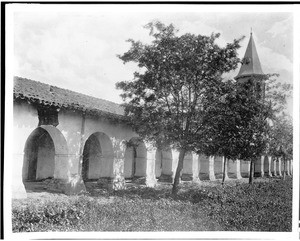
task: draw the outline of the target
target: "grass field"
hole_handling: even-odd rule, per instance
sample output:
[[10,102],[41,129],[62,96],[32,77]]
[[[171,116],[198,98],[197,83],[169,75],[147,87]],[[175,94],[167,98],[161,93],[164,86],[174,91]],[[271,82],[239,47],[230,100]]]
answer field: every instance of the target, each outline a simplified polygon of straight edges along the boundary
[[204,182],[200,184],[182,183],[178,196],[174,197],[170,194],[172,185],[158,185],[155,189],[141,186],[131,186],[126,189],[109,193],[103,190],[89,194],[77,196],[66,196],[61,194],[39,193],[29,193],[27,199],[19,200],[13,200],[12,211],[13,232],[62,231],[292,231],[292,180],[289,176],[286,181],[276,178],[266,178],[256,179],[252,186],[248,185],[245,180],[239,181],[228,181],[223,188],[219,181],[213,182]]

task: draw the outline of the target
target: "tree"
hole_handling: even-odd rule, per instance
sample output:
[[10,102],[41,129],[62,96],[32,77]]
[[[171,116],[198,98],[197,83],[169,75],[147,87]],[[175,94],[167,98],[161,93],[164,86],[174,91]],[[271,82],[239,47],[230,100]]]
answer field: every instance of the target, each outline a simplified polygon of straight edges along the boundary
[[250,161],[250,170],[249,183],[253,183],[253,164],[256,159],[264,153],[267,147],[267,138],[269,130],[268,119],[272,118],[273,110],[268,102],[261,98],[261,94],[255,90],[255,86],[259,83],[263,83],[261,79],[249,78],[249,80],[241,84],[233,81],[228,81],[223,84],[223,91],[217,99],[210,105],[205,116],[209,128],[202,129],[207,132],[204,136],[208,136],[208,142],[198,151],[212,155],[220,155],[224,156],[224,164],[222,185],[224,184],[225,176],[225,170],[226,160],[230,159],[234,160],[239,159]]
[[268,153],[273,156],[277,159],[282,158],[284,165],[284,171],[283,175],[285,180],[286,166],[286,161],[293,158],[293,129],[292,118],[286,113],[286,109],[287,99],[291,95],[292,87],[290,84],[284,83],[278,83],[273,77],[279,76],[275,74],[270,75],[270,83],[267,89],[267,96],[268,100],[274,111],[273,117],[270,121],[270,134],[268,137]]
[[271,127],[270,137],[269,138],[269,142],[270,148],[269,153],[277,159],[282,158],[283,162],[284,162],[283,179],[285,179],[286,169],[286,162],[287,160],[291,160],[293,157],[293,128],[292,121],[291,117],[286,114],[287,113],[283,113],[280,115],[276,116]]
[[277,117],[286,107],[286,99],[290,94],[291,86],[288,84],[278,82],[276,78],[279,74],[268,74],[261,76],[254,76],[250,78],[245,82],[241,83],[237,83],[237,96],[240,96],[236,100],[237,124],[240,120],[237,145],[233,148],[237,148],[238,158],[241,159],[250,161],[250,168],[249,183],[252,184],[254,171],[253,164],[260,156],[269,152],[270,146],[270,139],[272,131],[272,124]]
[[223,73],[228,72],[236,68],[239,61],[237,54],[240,39],[235,40],[224,47],[218,46],[214,41],[221,35],[212,33],[211,36],[196,35],[188,33],[177,37],[178,32],[172,24],[167,26],[160,22],[152,22],[144,26],[150,30],[150,36],[154,38],[151,44],[146,44],[130,39],[131,47],[128,51],[119,57],[124,63],[135,62],[143,71],[135,72],[133,81],[124,81],[117,83],[116,87],[123,90],[122,96],[124,101],[125,112],[135,131],[143,138],[160,147],[171,146],[179,151],[179,158],[172,190],[173,194],[177,194],[180,174],[183,167],[183,162],[186,152],[197,151],[207,137],[201,135],[207,133],[202,129],[206,128],[204,119],[205,111],[217,96],[218,91],[221,86]]
[[206,106],[205,110],[205,114],[203,116],[203,126],[206,128],[202,128],[201,133],[203,140],[200,142],[203,144],[198,146],[198,152],[204,154],[208,156],[215,155],[224,156],[222,186],[225,181],[227,160],[232,159],[234,160],[238,155],[236,146],[236,142],[239,137],[237,136],[238,132],[237,114],[236,112],[238,108],[235,106],[237,105],[236,98],[237,98],[236,85],[232,80],[222,81],[224,82],[219,83],[219,89],[215,94],[215,98]]
[[[239,151],[239,158],[250,162],[250,168],[249,183],[252,184],[254,175],[254,164],[257,159],[260,158],[263,153],[265,153],[268,147],[268,137],[270,130],[270,126],[268,120],[272,119],[275,111],[267,100],[265,96],[264,88],[261,88],[263,86],[268,82],[268,75],[259,78],[255,77],[250,78],[246,83],[239,85],[238,92],[240,96],[240,108],[238,112],[241,119],[241,124],[239,127],[239,139],[237,144],[237,148]],[[261,89],[261,91],[257,91],[257,86],[262,86],[258,89]]]

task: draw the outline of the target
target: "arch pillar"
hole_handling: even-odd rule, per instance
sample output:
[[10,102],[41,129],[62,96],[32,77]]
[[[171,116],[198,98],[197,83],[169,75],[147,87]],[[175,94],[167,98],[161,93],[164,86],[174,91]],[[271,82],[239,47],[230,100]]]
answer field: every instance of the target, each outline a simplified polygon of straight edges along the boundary
[[270,170],[272,177],[275,176],[277,176],[276,171],[276,163],[273,157],[271,156],[269,156],[270,160]]
[[267,176],[272,177],[271,168],[272,157],[270,156],[265,156],[264,159],[264,172],[265,176]]
[[291,176],[290,171],[290,160],[287,160],[286,163],[286,172],[288,176]]
[[[24,156],[24,154],[22,154],[14,153],[13,156],[12,173],[11,177],[12,177],[11,181],[12,187],[11,185],[12,191],[12,198],[15,199],[20,199],[27,198],[27,193],[24,185],[22,181],[22,168]],[[5,158],[7,161],[7,156],[10,154],[5,154],[6,158]]]
[[156,148],[151,145],[152,144],[146,143],[147,154],[146,169],[146,178],[145,182],[146,186],[150,187],[154,187],[157,183],[157,181],[155,175],[155,170],[156,152]]
[[237,173],[236,176],[237,174],[237,179],[242,179],[241,172],[241,162],[238,158],[236,161],[236,167]]
[[281,170],[282,176],[284,174],[285,170],[284,166],[285,164],[283,159],[281,158],[280,157],[281,163]]
[[281,177],[282,176],[281,167],[281,158],[278,158],[277,162],[276,163],[276,167],[278,175],[279,176]]
[[215,156],[209,156],[209,180],[213,181],[217,178],[215,178],[214,165]]
[[54,179],[48,184],[48,188],[55,191],[62,190],[64,194],[68,195],[72,195],[77,194],[86,190],[85,186],[81,177],[80,173],[71,174],[71,166],[75,163],[73,159],[82,157],[77,155],[73,156],[69,151],[68,145],[65,138],[60,129],[50,125],[44,125],[46,126],[41,125],[41,127],[48,131],[54,142],[56,151],[55,156],[55,164]]
[[[38,118],[36,109],[32,105],[25,103],[13,102],[13,122],[12,124],[11,120],[5,119],[5,125],[8,126],[13,124],[13,130],[8,129],[5,136],[5,144],[4,157],[5,161],[4,166],[5,169],[4,176],[9,178],[11,182],[11,191],[11,197],[14,199],[18,199],[27,198],[27,193],[23,182],[24,154],[24,149],[27,140],[30,135],[35,129],[38,125]],[[11,161],[10,170],[8,169],[6,161]],[[9,150],[11,147],[11,151]]]
[[112,185],[112,189],[117,190],[123,189],[126,187],[125,186],[124,165],[125,161],[126,141],[122,140],[119,140],[115,138],[111,138],[113,146],[114,154],[113,176]]
[[277,177],[278,175],[278,168],[277,163],[278,161],[275,157],[272,162],[273,162],[273,176]]
[[[229,178],[228,174],[229,170],[229,161],[231,160],[227,160],[227,162],[225,166],[225,180],[228,180]],[[224,168],[225,157],[223,155],[222,158],[222,163],[221,161],[222,165],[222,174],[223,174]],[[223,175],[222,176],[223,179]]]
[[[178,166],[179,156],[179,151],[175,149],[172,149],[172,178],[171,180],[173,181],[171,181],[173,184],[175,176],[177,167]],[[179,179],[181,183],[182,170],[181,169],[180,179]]]
[[198,154],[194,153],[192,153],[193,168],[192,173],[192,181],[196,183],[200,183],[199,172],[200,168],[199,163],[199,159],[197,158],[199,158]]

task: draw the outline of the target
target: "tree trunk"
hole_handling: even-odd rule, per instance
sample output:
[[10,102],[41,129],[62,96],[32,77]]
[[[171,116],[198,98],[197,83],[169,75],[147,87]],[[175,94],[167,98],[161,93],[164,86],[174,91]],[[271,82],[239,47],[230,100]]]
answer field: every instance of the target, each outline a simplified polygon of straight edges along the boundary
[[224,156],[223,170],[223,176],[222,181],[222,185],[224,185],[226,173],[227,170],[226,169],[227,158],[225,157]]
[[253,168],[254,170],[253,165],[254,164],[252,160],[250,162],[250,171],[249,180],[249,184],[253,184],[253,181],[254,171]]
[[181,171],[183,168],[183,162],[186,151],[185,149],[180,149],[179,158],[177,167],[175,176],[172,190],[172,194],[175,195],[178,193],[179,178],[180,178]]

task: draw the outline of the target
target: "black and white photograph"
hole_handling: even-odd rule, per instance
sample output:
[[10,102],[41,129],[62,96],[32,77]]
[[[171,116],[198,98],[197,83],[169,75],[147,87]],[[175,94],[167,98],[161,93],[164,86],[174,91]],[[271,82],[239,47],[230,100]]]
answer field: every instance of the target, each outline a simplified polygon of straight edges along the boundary
[[299,74],[299,33],[295,30],[298,25],[299,6],[291,4],[274,5],[236,4],[141,4],[129,3],[61,4],[6,4],[5,111],[4,187],[5,238],[20,239],[167,239],[299,239]]

